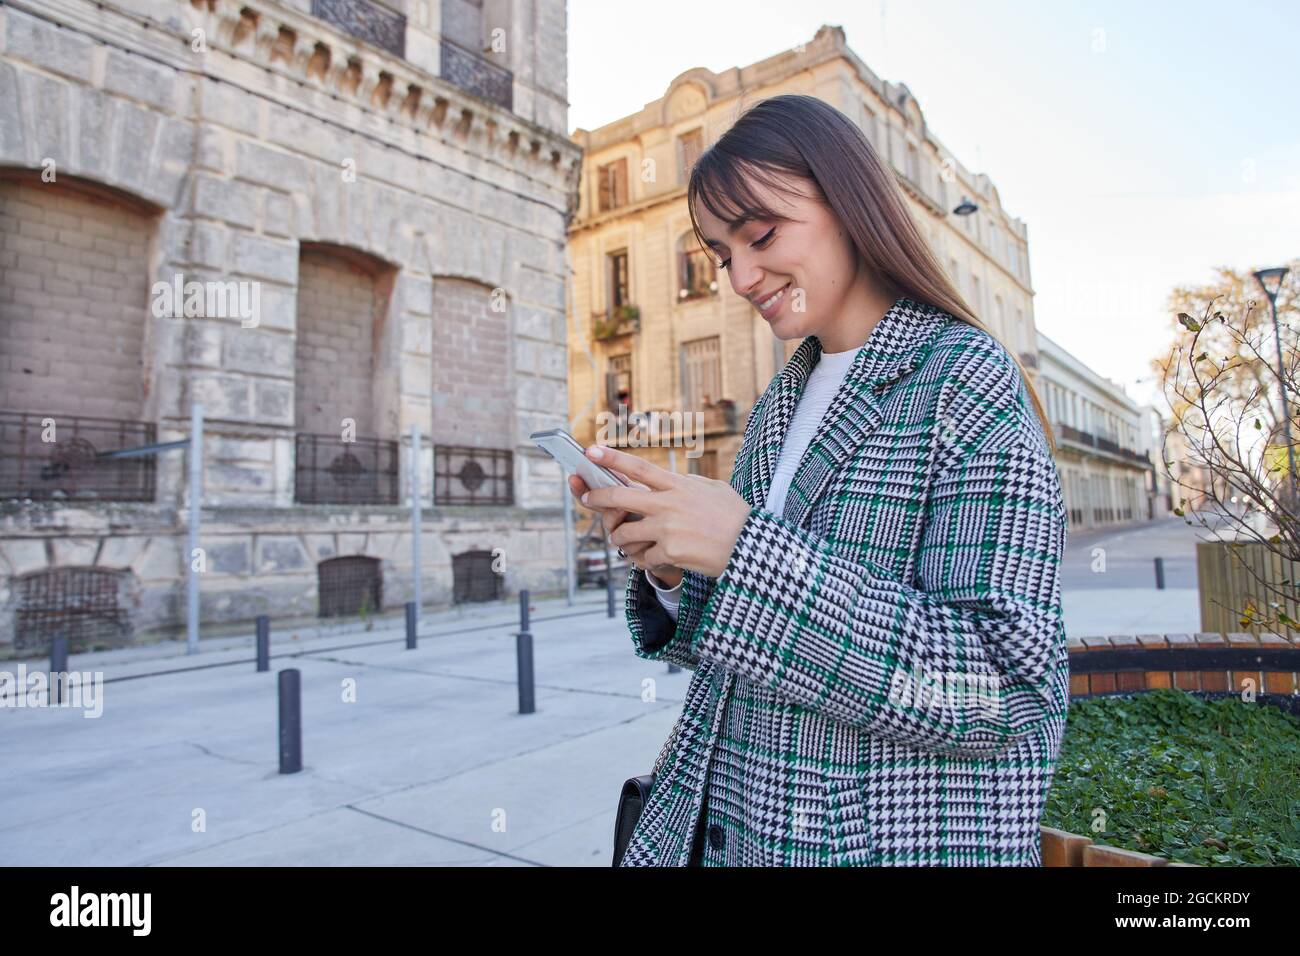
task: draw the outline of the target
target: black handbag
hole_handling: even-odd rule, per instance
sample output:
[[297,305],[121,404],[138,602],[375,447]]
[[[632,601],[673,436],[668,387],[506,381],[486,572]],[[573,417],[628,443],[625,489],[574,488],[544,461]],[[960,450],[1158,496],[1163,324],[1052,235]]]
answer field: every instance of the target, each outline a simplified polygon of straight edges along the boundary
[[656,775],[660,772],[680,733],[680,718],[660,751],[651,773],[629,778],[623,784],[617,809],[614,840],[613,867],[619,867],[634,829],[649,797]]
[[627,846],[647,800],[654,781],[654,774],[646,774],[627,779],[623,785],[617,809],[614,838],[613,867],[619,867]]

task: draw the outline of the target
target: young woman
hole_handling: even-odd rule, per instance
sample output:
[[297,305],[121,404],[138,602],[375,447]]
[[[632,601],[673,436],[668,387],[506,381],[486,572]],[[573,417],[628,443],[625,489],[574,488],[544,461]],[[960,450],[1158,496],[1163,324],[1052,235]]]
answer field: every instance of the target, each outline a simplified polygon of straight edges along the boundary
[[1040,821],[1067,715],[1068,669],[1058,576],[1067,528],[1059,481],[1038,402],[1017,361],[982,325],[950,283],[910,217],[893,177],[853,122],[817,98],[784,94],[754,106],[697,161],[687,195],[696,234],[778,338],[804,340],[752,409],[729,483],[671,473],[622,451],[592,447],[587,454],[644,487],[590,490],[574,476],[570,490],[601,515],[614,543],[631,559],[626,614],[637,655],[694,670],[682,713],[655,766],[655,783],[623,858],[622,865],[1040,865]]

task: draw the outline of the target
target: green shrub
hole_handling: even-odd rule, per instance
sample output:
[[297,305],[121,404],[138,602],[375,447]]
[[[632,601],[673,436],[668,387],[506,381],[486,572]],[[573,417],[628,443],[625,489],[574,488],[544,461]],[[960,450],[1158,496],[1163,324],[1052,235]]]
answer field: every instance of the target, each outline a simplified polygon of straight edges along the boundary
[[1071,702],[1059,763],[1043,819],[1044,825],[1088,836],[1095,842],[1201,865],[1300,865],[1300,719],[1275,707],[1245,702],[1236,697],[1208,700],[1177,690],[1155,690],[1130,696],[1100,697]]

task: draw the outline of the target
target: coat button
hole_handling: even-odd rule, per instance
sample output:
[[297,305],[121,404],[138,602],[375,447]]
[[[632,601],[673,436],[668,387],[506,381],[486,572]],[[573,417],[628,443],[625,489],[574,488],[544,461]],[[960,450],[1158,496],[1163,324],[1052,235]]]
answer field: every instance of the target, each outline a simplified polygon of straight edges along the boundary
[[710,847],[714,850],[721,850],[724,840],[724,831],[720,825],[714,824],[709,826],[708,831],[708,839]]

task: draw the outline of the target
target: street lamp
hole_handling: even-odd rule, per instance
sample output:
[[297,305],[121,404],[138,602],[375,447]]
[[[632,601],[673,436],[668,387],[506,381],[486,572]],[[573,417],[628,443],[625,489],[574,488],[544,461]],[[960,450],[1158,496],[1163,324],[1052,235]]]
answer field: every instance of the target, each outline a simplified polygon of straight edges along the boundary
[[958,206],[951,210],[957,215],[964,216],[977,212],[978,206],[970,200],[967,196],[963,195],[962,199]]
[[1296,486],[1296,467],[1290,420],[1290,413],[1286,388],[1284,355],[1277,313],[1277,298],[1283,281],[1289,270],[1287,267],[1276,267],[1257,271],[1252,274],[1269,299],[1272,319],[1277,343],[1279,379],[1282,399],[1282,417],[1285,428],[1291,489],[1294,502]]

